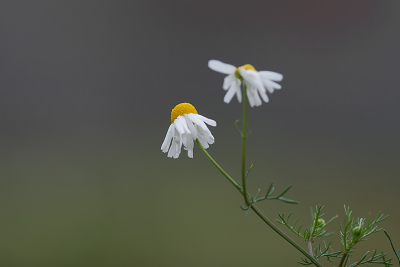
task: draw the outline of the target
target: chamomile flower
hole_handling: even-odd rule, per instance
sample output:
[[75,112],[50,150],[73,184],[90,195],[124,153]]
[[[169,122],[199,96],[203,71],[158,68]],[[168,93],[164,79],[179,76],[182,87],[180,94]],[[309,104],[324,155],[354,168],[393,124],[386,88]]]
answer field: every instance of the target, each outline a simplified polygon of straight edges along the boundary
[[275,83],[282,80],[283,75],[275,72],[267,71],[256,71],[252,65],[248,64],[238,67],[215,60],[210,60],[208,63],[209,68],[215,71],[229,75],[224,79],[223,88],[224,90],[228,90],[224,98],[224,103],[229,103],[235,94],[240,103],[242,99],[241,89],[240,88],[241,82],[245,83],[247,87],[247,96],[251,107],[256,106],[260,106],[262,103],[261,98],[267,103],[269,99],[266,92],[273,93],[275,89],[281,89],[281,85]]
[[171,123],[161,148],[164,153],[168,152],[168,157],[178,158],[181,152],[181,148],[183,143],[184,149],[188,151],[188,157],[193,158],[194,141],[198,139],[203,147],[207,149],[209,145],[214,143],[214,138],[205,123],[212,126],[216,126],[216,122],[203,116],[199,115],[194,106],[188,103],[182,103],[174,107],[171,113]]

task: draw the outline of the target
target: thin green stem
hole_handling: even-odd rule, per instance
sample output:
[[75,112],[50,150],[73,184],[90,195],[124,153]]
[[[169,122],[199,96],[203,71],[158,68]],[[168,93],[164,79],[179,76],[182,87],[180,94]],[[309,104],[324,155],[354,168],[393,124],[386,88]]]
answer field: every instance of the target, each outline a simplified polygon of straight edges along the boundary
[[247,128],[247,87],[245,83],[243,81],[243,117],[242,138],[242,180],[243,194],[245,202],[248,206],[252,204],[251,203],[248,198],[246,182],[246,146],[247,132],[246,134]]
[[218,164],[204,148],[201,144],[197,138],[196,141],[197,144],[206,156],[213,164],[228,180],[236,189],[238,189],[241,194],[243,193],[241,186],[222,169]]
[[[319,262],[310,255],[295,242],[275,226],[255,205],[250,203],[250,205],[249,205],[254,212],[271,228],[279,235],[285,239],[287,241],[318,267],[323,267]],[[197,144],[206,156],[212,163],[228,180],[243,196],[244,192],[244,191],[240,185],[223,170],[204,148],[199,141],[200,140],[196,140]]]
[[348,255],[349,254],[345,253],[344,254],[339,265],[339,267],[343,267],[345,263],[347,260]]
[[308,251],[309,255],[313,257],[313,253],[314,255],[313,251],[312,240],[311,236],[307,241],[308,247]]
[[294,241],[274,225],[271,222],[253,203],[250,208],[271,228],[279,235],[292,245],[294,247],[306,257],[315,265],[319,267],[323,267],[322,264],[317,261],[314,257],[310,255],[301,247]]

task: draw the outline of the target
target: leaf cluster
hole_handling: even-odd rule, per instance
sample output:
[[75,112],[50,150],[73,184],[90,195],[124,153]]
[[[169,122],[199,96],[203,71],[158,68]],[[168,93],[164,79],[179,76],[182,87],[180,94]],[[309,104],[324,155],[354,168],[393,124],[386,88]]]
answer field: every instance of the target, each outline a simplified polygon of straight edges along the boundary
[[285,203],[292,204],[298,204],[298,201],[292,200],[293,199],[288,199],[283,197],[291,188],[293,186],[289,186],[279,194],[276,196],[272,196],[272,195],[275,190],[274,186],[273,188],[274,183],[272,182],[269,187],[267,192],[264,197],[258,198],[257,198],[259,194],[260,190],[259,190],[254,199],[254,203],[266,200],[279,200]]
[[[259,188],[254,198],[249,195],[248,196],[249,199],[251,204],[248,205],[246,203],[246,207],[239,206],[243,209],[247,211],[245,218],[246,217],[247,217],[251,205],[252,204],[266,200],[277,200],[290,204],[298,204],[298,201],[282,197],[290,190],[290,188],[293,186],[289,186],[279,194],[276,196],[272,196],[272,195],[275,190],[273,186],[274,182],[272,182],[269,187],[267,192],[266,192],[265,196],[258,198],[259,195],[261,191]],[[251,164],[251,166],[245,175],[246,179],[253,166],[253,164]]]
[[376,255],[376,250],[374,250],[371,257],[367,259],[366,258],[370,251],[367,251],[362,258],[358,261],[351,264],[350,261],[350,259],[347,260],[348,265],[349,263],[348,267],[354,267],[359,265],[371,263],[378,264],[384,264],[385,266],[389,266],[393,264],[391,262],[392,258],[388,259],[384,259],[387,254],[379,253],[381,254]]
[[359,218],[355,219],[351,217],[352,212],[349,207],[344,206],[345,214],[344,222],[341,226],[341,230],[340,232],[342,240],[341,239],[343,250],[346,254],[350,253],[354,251],[353,247],[359,242],[367,240],[367,237],[372,234],[380,231],[383,228],[379,228],[376,224],[384,220],[389,216],[384,216],[380,211],[376,217],[371,223],[371,214],[369,214],[368,219],[364,218]]
[[277,219],[277,222],[285,226],[292,232],[306,241],[310,240],[312,242],[318,237],[324,237],[329,236],[333,234],[333,232],[327,232],[325,227],[335,219],[338,217],[336,216],[332,217],[327,223],[322,218],[324,214],[322,212],[323,206],[317,204],[315,211],[315,213],[311,207],[311,213],[312,223],[310,227],[301,232],[302,224],[296,230],[296,225],[299,219],[296,219],[292,225],[289,222],[292,212],[285,218],[285,214],[283,212],[282,214],[278,213],[280,220]]

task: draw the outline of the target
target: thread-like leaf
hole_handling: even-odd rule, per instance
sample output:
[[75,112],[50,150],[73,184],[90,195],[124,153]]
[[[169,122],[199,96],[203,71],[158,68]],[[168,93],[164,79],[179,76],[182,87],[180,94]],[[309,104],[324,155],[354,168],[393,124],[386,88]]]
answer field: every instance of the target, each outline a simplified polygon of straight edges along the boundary
[[298,204],[299,202],[294,200],[288,199],[281,197],[278,198],[278,199],[283,202],[290,204]]
[[248,175],[253,167],[253,163],[251,163],[251,165],[245,175],[245,177],[246,179]]
[[274,190],[273,186],[274,182],[272,182],[269,187],[267,192],[265,196],[265,198],[269,197],[273,192]]
[[287,191],[291,189],[289,188],[293,187],[291,185],[289,186],[280,194],[279,194],[276,198],[280,199],[279,198],[285,194],[286,194]]
[[396,254],[396,251],[393,244],[391,239],[389,235],[385,229],[384,232],[385,234],[389,240],[394,253],[395,253],[396,256],[398,260],[400,266],[400,257],[399,259],[400,249]]

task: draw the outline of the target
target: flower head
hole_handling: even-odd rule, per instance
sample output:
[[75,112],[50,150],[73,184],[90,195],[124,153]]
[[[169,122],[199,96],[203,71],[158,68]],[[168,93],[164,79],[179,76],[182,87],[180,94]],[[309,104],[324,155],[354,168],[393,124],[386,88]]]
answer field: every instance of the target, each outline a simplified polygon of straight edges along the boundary
[[181,152],[182,143],[184,145],[184,149],[188,151],[188,157],[193,158],[194,141],[198,139],[203,147],[207,149],[209,145],[214,143],[214,138],[205,123],[212,126],[216,126],[216,122],[203,116],[199,115],[194,106],[188,103],[182,103],[174,107],[171,113],[171,123],[161,148],[164,153],[168,152],[168,157],[178,158]]
[[229,75],[224,79],[223,88],[224,90],[228,90],[224,98],[224,103],[229,103],[235,94],[236,94],[238,101],[241,102],[242,96],[240,88],[241,82],[245,83],[247,87],[247,96],[251,107],[255,106],[259,106],[262,104],[261,97],[266,102],[270,101],[266,92],[273,93],[275,89],[281,89],[282,86],[273,81],[281,81],[283,77],[282,74],[269,71],[257,71],[252,65],[248,64],[238,67],[215,60],[210,60],[208,63],[209,68],[215,71]]

